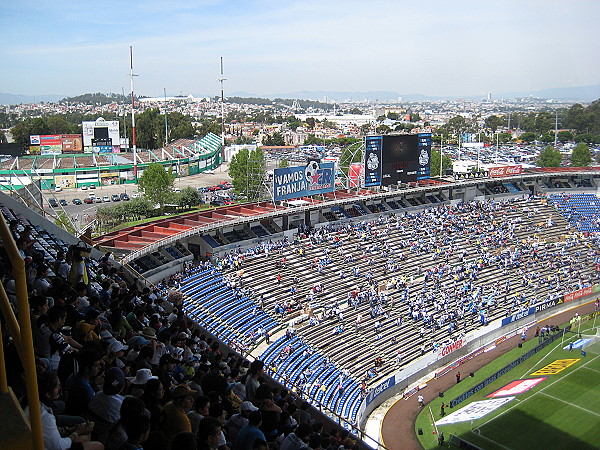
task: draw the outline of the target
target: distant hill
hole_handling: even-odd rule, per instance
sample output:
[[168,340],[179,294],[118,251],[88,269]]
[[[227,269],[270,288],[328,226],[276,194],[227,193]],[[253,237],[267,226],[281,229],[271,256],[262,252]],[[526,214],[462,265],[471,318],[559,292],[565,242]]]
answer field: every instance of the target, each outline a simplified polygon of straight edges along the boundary
[[112,93],[111,94],[95,93],[88,93],[73,97],[68,97],[61,99],[61,102],[77,103],[92,104],[108,104],[116,102],[123,102],[127,98],[120,94],[116,94]]
[[34,96],[32,95],[14,94],[6,93],[0,93],[0,104],[7,105],[13,105],[33,103],[50,102],[57,102],[62,99],[64,95],[47,94],[37,95]]
[[[403,94],[391,91],[368,91],[364,92],[336,91],[298,91],[285,94],[275,94],[263,95],[262,97],[272,98],[295,99],[324,100],[326,97],[328,101],[359,101],[363,100],[372,101],[396,101],[400,97],[404,101],[419,101],[424,102],[429,101],[452,100],[459,98],[471,100],[482,100],[487,98],[487,94],[454,96],[432,96],[420,94]],[[533,97],[543,99],[566,100],[584,102],[590,102],[600,98],[600,85],[564,88],[553,88],[531,91],[496,93],[492,93],[492,99],[509,99],[525,97]],[[246,93],[238,96],[257,96]]]

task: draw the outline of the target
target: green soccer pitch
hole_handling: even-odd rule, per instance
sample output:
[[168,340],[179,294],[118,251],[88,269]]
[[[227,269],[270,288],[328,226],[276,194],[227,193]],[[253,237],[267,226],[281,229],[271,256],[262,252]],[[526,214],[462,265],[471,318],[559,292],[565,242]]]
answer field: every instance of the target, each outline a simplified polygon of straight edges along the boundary
[[[563,339],[558,339],[530,358],[452,409],[446,406],[446,417],[473,402],[487,400],[486,396],[516,380],[547,377],[532,388],[522,393],[514,394],[514,399],[477,420],[435,426],[433,422],[441,418],[440,406],[443,400],[447,406],[451,400],[479,383],[538,344],[537,338],[524,343],[523,348],[513,349],[478,371],[473,378],[467,378],[444,393],[444,397],[429,403],[418,416],[414,429],[422,428],[423,432],[418,438],[425,449],[438,448],[438,433],[443,431],[445,439],[444,447],[459,448],[449,443],[450,435],[455,435],[481,449],[576,449],[580,450],[600,448],[600,354],[589,352],[584,356],[579,349],[563,349],[570,343],[578,340],[577,327],[573,332],[568,332]],[[591,323],[581,324],[581,332],[590,333]]]

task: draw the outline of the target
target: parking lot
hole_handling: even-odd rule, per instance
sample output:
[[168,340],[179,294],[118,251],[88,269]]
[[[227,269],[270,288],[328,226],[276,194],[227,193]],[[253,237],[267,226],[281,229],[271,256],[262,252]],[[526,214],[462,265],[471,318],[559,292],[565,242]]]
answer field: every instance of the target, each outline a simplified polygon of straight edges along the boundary
[[[67,205],[62,207],[68,215],[78,221],[83,221],[83,215],[91,216],[94,215],[98,207],[113,205],[118,203],[114,201],[89,204],[83,203],[84,199],[93,193],[95,197],[107,197],[111,199],[113,195],[121,196],[121,194],[125,194],[130,198],[134,197],[138,192],[137,185],[133,184],[124,184],[120,185],[99,186],[94,189],[64,189],[59,192],[48,190],[44,191],[44,196],[46,200],[45,207],[49,209],[48,200],[54,197],[58,203],[63,199]],[[216,186],[222,182],[231,182],[231,177],[227,174],[228,164],[224,164],[212,173],[204,173],[175,179],[174,187],[179,190],[189,186],[197,188]],[[81,200],[83,204],[77,205],[73,204],[73,199],[77,198]],[[205,200],[209,200],[210,195],[207,192]]]

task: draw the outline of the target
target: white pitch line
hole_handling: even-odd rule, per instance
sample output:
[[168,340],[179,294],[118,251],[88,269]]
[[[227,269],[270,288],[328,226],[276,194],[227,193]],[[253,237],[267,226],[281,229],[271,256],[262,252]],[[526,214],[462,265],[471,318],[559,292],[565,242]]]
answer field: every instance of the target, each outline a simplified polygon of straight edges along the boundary
[[532,367],[525,372],[519,379],[521,379],[528,375],[528,373],[532,372],[533,374],[535,368],[537,367],[547,358],[558,348],[560,348],[560,346],[556,341],[550,344],[556,346],[552,349],[541,359]]
[[[597,359],[600,355],[599,355],[589,360],[572,371],[563,377],[556,380],[547,385],[539,391],[528,397],[527,397],[520,402],[523,403],[532,398],[539,393],[540,393],[554,384],[576,372],[578,370],[584,367],[588,364]],[[477,427],[476,428],[480,429],[490,422],[496,419],[505,414],[514,408],[520,405],[520,403],[515,403],[514,405],[508,408],[504,411],[485,422]]]
[[507,450],[512,450],[512,449],[501,444],[485,436],[478,430],[478,431],[477,435],[481,438],[482,438],[498,446]]
[[584,367],[587,369],[595,372],[600,373],[600,370],[595,369],[590,367]]
[[569,405],[575,408],[577,408],[589,413],[597,416],[600,417],[600,414],[597,413],[589,410],[585,408],[579,406],[567,401],[551,395],[544,392],[540,392],[538,393]]

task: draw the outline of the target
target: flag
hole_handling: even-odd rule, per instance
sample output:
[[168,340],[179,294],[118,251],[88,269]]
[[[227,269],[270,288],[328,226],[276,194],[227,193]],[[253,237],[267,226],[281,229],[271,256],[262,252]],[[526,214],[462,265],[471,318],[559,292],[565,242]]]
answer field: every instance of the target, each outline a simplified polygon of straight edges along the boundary
[[582,356],[586,357],[587,355],[587,353],[583,350],[582,349],[581,354]]

